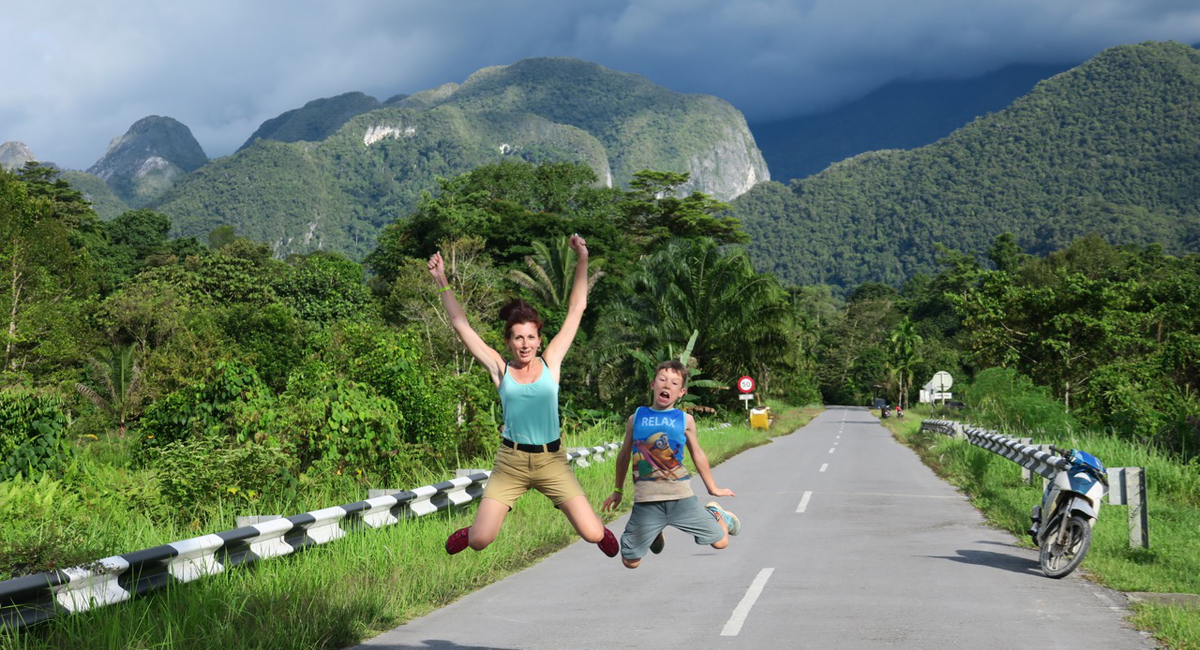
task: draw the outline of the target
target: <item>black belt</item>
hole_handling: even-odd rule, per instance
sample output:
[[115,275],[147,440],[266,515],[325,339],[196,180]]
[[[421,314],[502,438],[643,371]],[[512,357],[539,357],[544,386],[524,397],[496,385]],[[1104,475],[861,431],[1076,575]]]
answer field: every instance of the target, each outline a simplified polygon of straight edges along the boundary
[[533,453],[548,452],[557,452],[560,448],[561,439],[557,439],[545,445],[537,445],[521,443],[517,443],[507,438],[502,438],[502,444],[507,447],[514,448],[520,451]]

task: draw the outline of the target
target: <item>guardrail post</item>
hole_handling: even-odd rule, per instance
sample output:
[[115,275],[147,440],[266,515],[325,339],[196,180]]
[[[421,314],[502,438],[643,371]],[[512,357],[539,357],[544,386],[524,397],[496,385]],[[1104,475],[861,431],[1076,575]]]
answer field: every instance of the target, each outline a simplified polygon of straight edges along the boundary
[[1137,467],[1126,468],[1125,476],[1128,505],[1129,539],[1131,548],[1149,548],[1147,503],[1145,487],[1145,477],[1143,468]]
[[[1034,474],[1032,469],[1022,466],[1022,480],[1024,484],[1031,486],[1035,485]],[[1033,444],[1032,438],[1018,438],[1018,443],[1025,445],[1032,446]]]

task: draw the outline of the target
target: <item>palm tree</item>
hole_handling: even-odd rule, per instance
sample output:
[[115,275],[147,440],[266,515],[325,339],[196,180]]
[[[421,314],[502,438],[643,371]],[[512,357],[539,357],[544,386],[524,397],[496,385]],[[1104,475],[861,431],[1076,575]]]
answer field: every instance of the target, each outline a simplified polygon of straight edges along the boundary
[[136,345],[130,344],[125,346],[116,346],[103,350],[103,358],[99,359],[92,356],[89,360],[93,370],[93,378],[104,394],[83,383],[76,383],[76,390],[117,423],[119,437],[123,438],[128,427],[129,419],[137,415],[140,409],[142,399],[141,386],[141,368],[135,359]]
[[[510,280],[529,291],[533,300],[546,310],[548,315],[554,314],[557,326],[565,315],[574,278],[577,254],[569,245],[569,237],[563,237],[553,241],[553,248],[540,241],[533,241],[534,254],[525,258],[529,273],[515,270],[509,274]],[[589,272],[588,285],[589,291],[604,274],[601,269],[603,258],[589,258]]]
[[899,387],[899,396],[898,403],[904,408],[908,407],[907,399],[916,365],[922,361],[918,349],[923,339],[916,331],[916,325],[906,316],[891,332],[888,337],[888,358],[887,365],[893,376],[897,379]]
[[605,341],[601,348],[601,379],[612,393],[640,394],[641,386],[629,386],[638,377],[629,359],[629,349],[641,350],[648,358],[667,358],[669,348],[682,349],[695,333],[692,355],[709,376],[727,382],[748,371],[763,375],[763,371],[785,355],[788,344],[785,325],[789,308],[783,290],[772,276],[756,273],[744,251],[738,247],[724,251],[711,240],[674,240],[658,252],[641,259],[625,280],[629,299],[613,307],[601,317],[600,329]]

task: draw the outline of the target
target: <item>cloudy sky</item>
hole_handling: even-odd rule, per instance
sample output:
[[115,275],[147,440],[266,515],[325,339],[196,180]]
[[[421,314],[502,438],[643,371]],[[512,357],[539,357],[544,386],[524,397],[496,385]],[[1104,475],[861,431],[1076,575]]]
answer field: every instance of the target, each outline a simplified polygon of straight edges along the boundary
[[112,140],[146,115],[167,115],[187,124],[210,158],[230,154],[265,120],[317,98],[359,90],[381,99],[462,80],[479,68],[536,56],[571,56],[640,75],[678,92],[714,94],[735,104],[752,123],[826,110],[892,81],[961,78],[1015,63],[1066,63],[1085,60],[1107,46],[1151,40],[1200,43],[1200,2],[1189,0],[335,0],[100,0],[88,2],[0,0],[4,38],[0,42],[0,141],[24,141],[38,158],[79,170],[92,165]]

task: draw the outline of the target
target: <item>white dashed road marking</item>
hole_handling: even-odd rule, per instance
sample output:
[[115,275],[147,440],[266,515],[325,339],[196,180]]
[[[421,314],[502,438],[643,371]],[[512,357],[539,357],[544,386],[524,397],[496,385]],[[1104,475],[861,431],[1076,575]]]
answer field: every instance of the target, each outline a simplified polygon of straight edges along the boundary
[[764,568],[759,573],[740,602],[735,609],[721,632],[721,636],[737,636],[751,609],[754,605],[775,568]]
[[826,463],[821,465],[819,472],[825,472],[828,466],[828,463]]
[[807,506],[812,495],[812,491],[806,491],[803,495],[801,500],[796,510],[797,513],[801,513],[805,512]]

